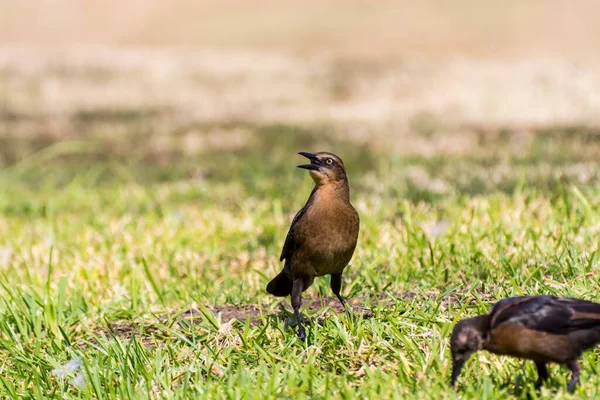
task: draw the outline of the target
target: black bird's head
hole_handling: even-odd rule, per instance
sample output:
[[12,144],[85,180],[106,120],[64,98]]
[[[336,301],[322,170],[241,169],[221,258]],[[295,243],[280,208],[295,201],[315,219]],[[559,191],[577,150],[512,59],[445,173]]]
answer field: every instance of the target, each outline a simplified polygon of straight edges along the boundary
[[468,319],[462,320],[456,323],[451,335],[450,341],[452,357],[452,370],[451,385],[454,386],[464,364],[471,355],[482,349],[486,340],[488,333],[488,315],[481,315]]
[[329,183],[340,181],[346,181],[347,179],[345,168],[342,160],[337,156],[331,153],[325,152],[314,153],[300,152],[299,154],[309,159],[312,163],[300,165],[297,167],[309,170],[311,177],[317,185],[323,185]]

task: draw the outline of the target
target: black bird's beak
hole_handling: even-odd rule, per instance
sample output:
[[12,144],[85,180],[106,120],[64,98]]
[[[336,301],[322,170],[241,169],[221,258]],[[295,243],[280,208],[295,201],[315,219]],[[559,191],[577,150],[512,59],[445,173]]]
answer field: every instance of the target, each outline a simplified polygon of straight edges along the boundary
[[453,360],[452,366],[451,385],[453,387],[456,383],[457,379],[460,374],[460,372],[465,362],[465,360]]
[[319,170],[320,168],[319,161],[316,155],[312,153],[304,152],[297,153],[307,158],[311,161],[311,164],[307,164],[299,165],[296,167],[310,170]]

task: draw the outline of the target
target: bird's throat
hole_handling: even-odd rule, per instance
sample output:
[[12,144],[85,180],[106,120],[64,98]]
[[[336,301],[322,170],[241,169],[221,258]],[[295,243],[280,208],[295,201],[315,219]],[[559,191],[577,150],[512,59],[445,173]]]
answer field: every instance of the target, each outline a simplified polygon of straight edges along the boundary
[[339,199],[348,202],[350,201],[349,188],[347,181],[337,181],[335,182],[317,183],[314,192],[315,196],[325,200],[330,199]]

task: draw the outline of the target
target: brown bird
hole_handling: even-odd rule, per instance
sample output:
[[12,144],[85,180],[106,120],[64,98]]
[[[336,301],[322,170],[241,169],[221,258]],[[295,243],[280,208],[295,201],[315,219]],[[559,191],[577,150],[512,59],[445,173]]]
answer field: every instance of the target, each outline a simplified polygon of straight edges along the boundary
[[351,259],[356,246],[359,230],[359,215],[350,202],[348,178],[342,160],[334,154],[323,152],[314,154],[305,152],[298,153],[312,162],[297,167],[307,169],[316,184],[305,205],[294,217],[282,250],[280,261],[285,261],[283,270],[269,283],[266,289],[268,293],[283,297],[291,294],[291,301],[298,324],[298,335],[301,340],[306,340],[305,331],[301,323],[299,311],[302,301],[301,294],[310,287],[315,277],[331,275],[330,287],[345,308],[345,302],[340,293],[343,271]]
[[496,303],[488,315],[482,315],[459,321],[455,326],[451,335],[451,351],[453,360],[451,384],[454,385],[465,362],[476,351],[483,349],[496,354],[513,356],[534,361],[538,371],[538,379],[536,387],[540,387],[548,377],[546,363],[553,362],[564,364],[572,371],[572,376],[567,388],[570,392],[579,380],[580,368],[578,359],[584,351],[595,346],[600,340],[600,304],[573,298],[561,298],[547,296],[526,296],[507,298]]

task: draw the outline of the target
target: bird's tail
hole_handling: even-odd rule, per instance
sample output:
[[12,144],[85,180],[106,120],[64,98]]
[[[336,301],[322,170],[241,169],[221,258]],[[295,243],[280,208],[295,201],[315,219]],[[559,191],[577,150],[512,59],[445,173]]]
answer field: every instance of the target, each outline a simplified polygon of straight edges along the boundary
[[281,271],[273,280],[271,280],[267,286],[266,290],[268,293],[278,297],[284,297],[291,294],[292,290],[293,282],[285,273],[285,271]]

